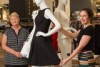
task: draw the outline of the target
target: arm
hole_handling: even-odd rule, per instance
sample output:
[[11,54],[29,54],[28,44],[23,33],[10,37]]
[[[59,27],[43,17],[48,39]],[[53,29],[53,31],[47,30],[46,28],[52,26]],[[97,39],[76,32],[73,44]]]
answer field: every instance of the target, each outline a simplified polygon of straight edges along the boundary
[[58,31],[61,27],[60,23],[59,22],[48,8],[47,10],[46,8],[45,12],[44,16],[45,14],[45,18],[49,19],[54,23],[55,27],[47,33],[39,32],[38,32],[36,36],[40,36],[41,35],[46,37],[51,35]]
[[61,27],[60,23],[52,13],[48,8],[45,12],[46,17],[47,17],[53,22],[55,26],[52,30],[45,34],[48,36],[49,36],[58,31]]
[[21,52],[18,52],[12,49],[7,46],[7,37],[4,33],[2,39],[2,48],[7,52],[16,56],[17,57],[22,58],[21,54],[19,53]]
[[73,33],[69,32],[64,29],[63,30],[63,26],[60,30],[61,34],[62,33],[67,37],[72,38],[76,38],[78,35],[80,31],[80,30]]
[[91,37],[87,35],[83,35],[80,41],[79,45],[69,57],[61,62],[60,64],[62,65],[66,63],[72,59],[74,57],[87,45],[91,38]]

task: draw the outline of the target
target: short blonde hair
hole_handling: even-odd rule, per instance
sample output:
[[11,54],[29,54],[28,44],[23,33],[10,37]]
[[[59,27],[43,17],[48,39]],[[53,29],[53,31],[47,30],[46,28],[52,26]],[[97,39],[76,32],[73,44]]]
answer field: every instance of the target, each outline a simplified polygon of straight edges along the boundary
[[10,25],[11,27],[12,25],[10,22],[10,18],[13,16],[17,17],[20,21],[20,19],[19,14],[16,12],[12,12],[9,16],[9,22],[8,22]]
[[19,14],[15,12],[14,12],[10,14],[9,17],[10,19],[10,17],[15,16],[19,18]]

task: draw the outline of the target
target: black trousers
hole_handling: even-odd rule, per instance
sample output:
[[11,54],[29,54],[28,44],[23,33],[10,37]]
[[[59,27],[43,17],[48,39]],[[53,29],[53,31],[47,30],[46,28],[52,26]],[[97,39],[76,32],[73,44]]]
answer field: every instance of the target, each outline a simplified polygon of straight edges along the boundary
[[28,67],[28,65],[5,65],[5,67]]

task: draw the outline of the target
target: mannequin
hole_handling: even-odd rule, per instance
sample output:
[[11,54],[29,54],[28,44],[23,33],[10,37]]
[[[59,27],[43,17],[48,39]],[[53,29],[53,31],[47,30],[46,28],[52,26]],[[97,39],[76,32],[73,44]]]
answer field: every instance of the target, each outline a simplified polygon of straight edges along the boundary
[[[38,36],[45,36],[43,37],[49,36],[58,31],[60,28],[61,27],[58,20],[57,20],[49,9],[48,9],[45,11],[45,15],[44,15],[46,19],[48,19],[52,20],[55,25],[54,29],[53,29],[47,33],[46,34],[40,31],[35,35]],[[42,10],[44,10],[42,9],[48,8],[45,2],[43,1],[45,0],[35,0],[35,1],[38,7],[39,6],[41,11]]]
[[[35,25],[35,30],[34,32],[32,41],[30,51],[28,59],[29,57],[29,64],[33,66],[31,67],[45,67],[51,65],[58,65],[60,62],[60,60],[57,55],[53,48],[52,43],[50,38],[50,34],[51,35],[58,31],[61,27],[59,22],[48,8],[44,0],[34,0],[36,4],[36,5],[40,7],[40,11],[39,9],[38,13],[35,18],[35,23],[34,27]],[[51,20],[53,22],[55,26],[52,30],[48,31]]]
[[[64,10],[64,6],[67,4],[68,0],[58,0],[58,4],[57,8],[55,8],[54,14],[60,22],[60,23],[64,29],[70,31],[70,30],[74,30],[75,31],[73,28],[69,28],[70,19],[69,18],[65,12]],[[65,35],[60,32],[58,32],[58,45],[61,51],[61,55],[62,59],[60,60],[62,60],[68,57],[68,56],[71,52],[71,39],[66,37],[67,36],[63,36]],[[72,65],[71,60],[70,62],[63,66],[64,67],[72,67]]]

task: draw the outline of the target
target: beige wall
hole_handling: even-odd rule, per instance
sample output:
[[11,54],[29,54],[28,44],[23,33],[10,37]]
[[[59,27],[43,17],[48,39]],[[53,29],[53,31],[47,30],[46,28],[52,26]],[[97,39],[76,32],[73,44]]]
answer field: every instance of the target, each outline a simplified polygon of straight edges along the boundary
[[4,4],[8,4],[9,2],[9,0],[0,0],[0,5]]
[[46,2],[46,3],[51,10],[54,8],[52,8],[53,6],[53,0],[45,0]]
[[97,10],[96,9],[96,1],[91,0],[91,3],[92,9],[95,15],[96,15]]

